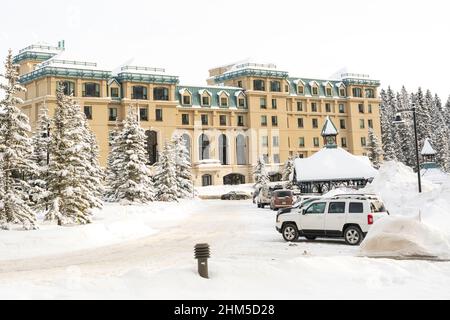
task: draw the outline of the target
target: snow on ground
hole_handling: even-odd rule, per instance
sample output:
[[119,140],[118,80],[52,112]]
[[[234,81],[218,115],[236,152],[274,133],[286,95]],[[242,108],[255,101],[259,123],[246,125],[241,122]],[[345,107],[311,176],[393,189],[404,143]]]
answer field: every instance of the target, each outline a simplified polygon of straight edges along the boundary
[[212,186],[202,187],[196,188],[196,189],[198,193],[199,197],[203,197],[220,196],[229,192],[234,191],[239,191],[244,192],[250,195],[254,192],[253,184],[243,184],[241,185],[226,185]]
[[154,203],[148,206],[121,206],[117,204],[105,204],[104,209],[95,211],[93,224],[73,227],[62,227],[52,224],[41,222],[37,231],[24,231],[18,228],[8,232],[0,232],[0,261],[66,253],[91,248],[100,247],[150,236],[158,233],[161,228],[177,224],[188,216],[198,205],[198,201],[183,201],[182,205],[175,203]]

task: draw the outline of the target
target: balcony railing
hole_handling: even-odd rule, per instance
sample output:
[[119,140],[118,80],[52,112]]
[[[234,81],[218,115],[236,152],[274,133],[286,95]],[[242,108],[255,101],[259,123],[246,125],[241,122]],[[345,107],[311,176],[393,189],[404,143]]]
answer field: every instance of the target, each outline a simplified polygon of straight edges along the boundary
[[148,67],[130,66],[123,66],[121,69],[121,71],[125,71],[130,70],[139,71],[156,72],[160,72],[164,73],[166,72],[164,68],[156,68]]
[[131,97],[132,95],[132,99],[139,100],[148,100],[148,96],[144,94],[132,94]]
[[30,51],[34,49],[49,50],[55,50],[64,51],[64,48],[51,46],[39,45],[31,45],[25,48],[20,50],[19,53],[22,53],[26,51]]

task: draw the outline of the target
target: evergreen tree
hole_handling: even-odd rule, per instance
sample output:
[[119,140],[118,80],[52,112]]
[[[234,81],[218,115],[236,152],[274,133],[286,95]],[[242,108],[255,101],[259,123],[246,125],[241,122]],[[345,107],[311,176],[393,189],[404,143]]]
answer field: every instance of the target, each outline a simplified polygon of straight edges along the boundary
[[255,188],[263,187],[267,185],[270,180],[268,174],[266,170],[265,163],[263,157],[260,157],[255,167],[254,168],[253,175],[255,183]]
[[369,130],[368,139],[368,143],[367,148],[368,152],[368,156],[374,167],[378,169],[379,168],[381,164],[381,160],[383,151],[382,152],[381,144],[373,129],[371,127]]
[[182,135],[175,135],[171,143],[172,143],[174,149],[175,157],[176,169],[177,191],[177,197],[182,199],[185,198],[192,198],[194,192],[192,178],[192,174],[191,161],[189,151],[186,145],[186,141],[183,139]]
[[33,134],[32,138],[33,152],[32,159],[37,167],[37,169],[34,173],[30,184],[32,188],[30,194],[33,204],[34,209],[38,211],[44,211],[48,209],[48,195],[49,197],[48,188],[48,182],[50,155],[50,136],[51,120],[48,114],[48,110],[46,105],[43,105],[39,113],[36,130]]
[[4,229],[8,229],[10,223],[15,224],[20,224],[26,229],[37,229],[35,215],[30,206],[29,200],[30,186],[24,177],[29,177],[36,168],[32,160],[32,147],[31,140],[28,136],[31,130],[28,117],[16,106],[24,102],[17,95],[26,89],[19,84],[18,66],[14,64],[11,50],[9,50],[5,65],[5,75],[1,76],[6,79],[6,83],[0,83],[0,90],[4,91],[4,97],[0,102],[0,218],[0,228]]
[[116,180],[118,173],[115,166],[113,165],[118,155],[115,149],[113,153],[113,148],[114,142],[120,133],[119,127],[117,122],[114,129],[110,131],[108,139],[109,148],[110,150],[108,154],[107,165],[105,175],[106,181],[106,185],[104,191],[104,197],[106,201],[114,202],[114,198],[115,190],[111,188],[112,183]]
[[436,94],[432,108],[432,134],[431,138],[432,144],[436,149],[437,153],[436,156],[436,160],[437,164],[441,167],[443,171],[448,172],[450,168],[450,156],[449,133],[449,129],[445,121],[444,109],[443,109],[441,101]]
[[385,160],[397,160],[396,157],[394,135],[394,131],[393,122],[395,118],[395,103],[396,105],[394,94],[389,86],[387,92],[383,90],[381,92],[381,98],[382,102],[380,107],[381,115],[380,121],[381,123],[382,139],[382,143],[384,154]]
[[449,97],[444,108],[443,107],[443,111],[445,122],[450,129],[450,97]]
[[89,137],[89,132],[86,128],[86,118],[79,105],[70,97],[64,95],[64,88],[59,85],[57,93],[57,105],[52,129],[50,149],[51,153],[49,171],[49,187],[51,207],[46,216],[46,220],[57,221],[59,225],[70,224],[86,224],[91,223],[92,209],[101,206],[101,202],[98,196],[98,187],[101,183],[95,174],[96,170],[91,160]]
[[177,201],[178,195],[176,170],[175,153],[174,149],[172,145],[166,142],[164,146],[163,150],[156,165],[156,172],[154,176],[154,182],[156,190],[156,200],[161,201],[170,202]]
[[428,90],[424,98],[424,96],[421,88],[419,88],[417,94],[413,95],[412,102],[415,105],[416,109],[417,126],[417,130],[419,145],[423,145],[425,139],[432,136],[431,127],[431,115],[432,101],[433,101],[430,90],[429,92]]
[[124,204],[139,203],[146,203],[153,201],[154,195],[153,185],[149,170],[146,164],[147,160],[145,148],[146,139],[145,132],[140,126],[136,109],[134,107],[130,107],[126,118],[123,123],[123,128],[114,140],[110,152],[110,165],[107,172],[108,180],[108,187],[111,193],[110,201],[117,201]]

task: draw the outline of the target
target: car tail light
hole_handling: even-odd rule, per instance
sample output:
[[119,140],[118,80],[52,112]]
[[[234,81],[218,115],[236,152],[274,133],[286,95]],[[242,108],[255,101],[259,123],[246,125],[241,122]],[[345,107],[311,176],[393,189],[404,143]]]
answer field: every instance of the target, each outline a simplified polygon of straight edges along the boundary
[[373,215],[369,214],[368,217],[368,225],[373,225],[374,222]]

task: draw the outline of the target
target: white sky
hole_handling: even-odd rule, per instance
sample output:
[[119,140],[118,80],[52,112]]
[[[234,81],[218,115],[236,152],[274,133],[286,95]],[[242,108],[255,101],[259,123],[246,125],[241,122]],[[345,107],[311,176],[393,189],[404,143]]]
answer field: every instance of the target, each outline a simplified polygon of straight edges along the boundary
[[47,0],[34,1],[5,1],[2,5],[2,13],[0,21],[0,56],[2,61],[9,47],[16,51],[34,42],[43,41],[56,45],[58,40],[66,40],[66,48],[112,69],[132,58],[147,66],[167,68],[170,73],[180,76],[181,84],[205,84],[209,68],[250,57],[265,62],[272,62],[294,76],[327,78],[343,67],[347,67],[351,72],[367,73],[382,81],[382,86],[392,85],[397,90],[404,83],[408,89],[415,89],[419,86],[438,92],[445,101],[450,93],[450,85],[447,78],[450,73],[450,35],[449,2],[441,0],[373,0],[369,1],[347,0],[308,0],[269,0],[247,1],[243,0],[139,1],[76,0],[69,5]]

